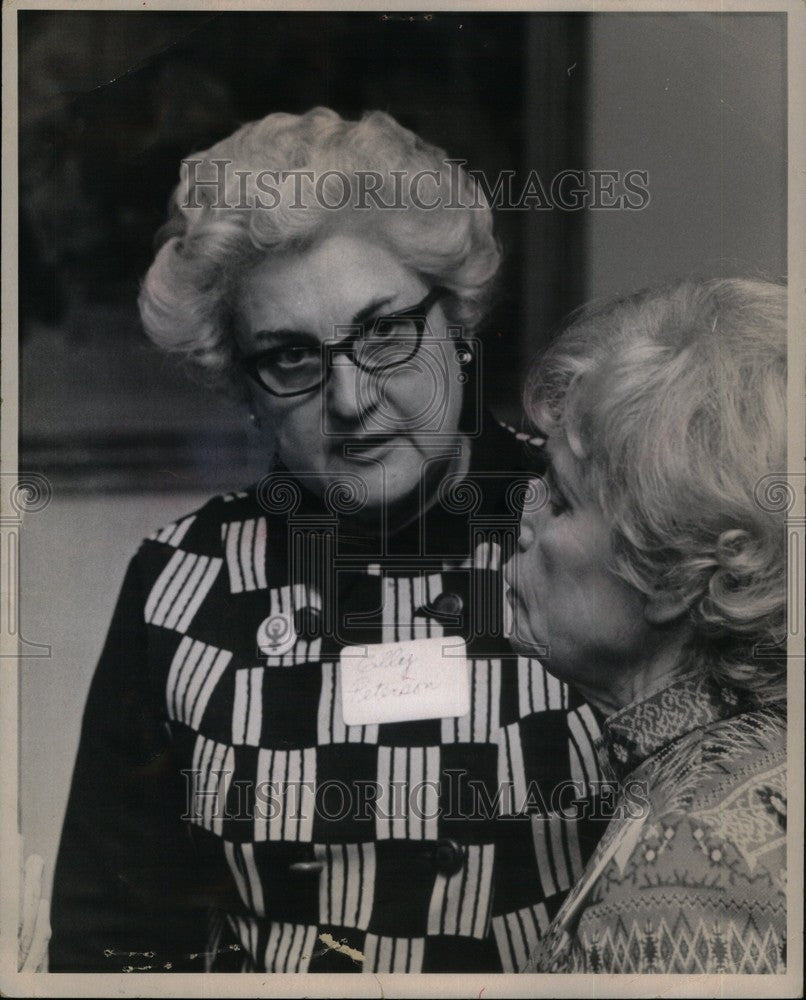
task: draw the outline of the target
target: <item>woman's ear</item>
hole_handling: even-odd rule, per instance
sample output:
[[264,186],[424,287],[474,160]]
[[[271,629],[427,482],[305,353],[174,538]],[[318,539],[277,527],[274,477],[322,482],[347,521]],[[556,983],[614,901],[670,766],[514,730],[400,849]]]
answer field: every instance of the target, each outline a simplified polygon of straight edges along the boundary
[[662,626],[670,624],[684,615],[688,609],[688,604],[679,594],[672,591],[659,591],[647,598],[644,607],[644,617],[649,624],[656,626]]

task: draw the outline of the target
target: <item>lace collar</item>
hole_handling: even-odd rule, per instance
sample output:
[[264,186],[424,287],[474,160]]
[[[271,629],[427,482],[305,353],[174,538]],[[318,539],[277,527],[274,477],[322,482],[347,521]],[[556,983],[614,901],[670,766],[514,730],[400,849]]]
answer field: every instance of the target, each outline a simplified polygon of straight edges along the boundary
[[708,677],[697,674],[688,674],[671,682],[645,699],[631,704],[607,718],[597,747],[604,766],[611,770],[618,779],[623,778],[646,760],[674,741],[695,730],[745,711],[749,707],[746,699],[733,688],[719,686]]

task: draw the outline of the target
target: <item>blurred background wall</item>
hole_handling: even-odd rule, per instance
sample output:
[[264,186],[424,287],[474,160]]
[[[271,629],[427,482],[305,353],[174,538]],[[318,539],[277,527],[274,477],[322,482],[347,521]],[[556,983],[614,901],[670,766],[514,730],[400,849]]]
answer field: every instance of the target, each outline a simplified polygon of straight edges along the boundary
[[590,211],[585,221],[585,295],[605,296],[691,273],[700,276],[737,275],[786,279],[786,24],[783,16],[759,14],[605,14],[589,18],[589,54],[586,117],[588,124],[587,157],[592,167],[637,166],[649,172],[651,201],[642,212]]
[[407,19],[381,14],[220,14],[26,11],[19,15],[20,199],[21,469],[45,473],[55,486],[52,503],[25,522],[22,538],[22,633],[26,640],[51,644],[50,658],[22,660],[21,821],[28,848],[44,855],[50,881],[87,688],[127,562],[142,536],[196,506],[214,491],[247,484],[266,469],[236,405],[213,396],[143,342],[134,301],[182,157],[270,110],[302,111],[323,103],[348,116],[379,107],[493,180],[500,171],[512,170],[521,181],[534,169],[547,185],[560,170],[648,171],[649,204],[640,210],[496,210],[506,257],[500,292],[485,332],[485,393],[498,415],[517,420],[519,383],[526,362],[568,311],[588,297],[615,294],[679,275],[745,274],[786,277],[786,28],[785,15],[713,14],[438,14]]

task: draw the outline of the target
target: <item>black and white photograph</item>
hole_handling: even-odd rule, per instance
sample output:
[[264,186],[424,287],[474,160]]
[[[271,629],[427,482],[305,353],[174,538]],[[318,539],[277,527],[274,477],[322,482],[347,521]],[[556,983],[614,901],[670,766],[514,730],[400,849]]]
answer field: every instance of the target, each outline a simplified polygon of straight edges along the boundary
[[3,6],[2,575],[2,993],[21,996],[802,996],[804,426],[805,13],[793,4],[491,4],[348,10],[333,4],[12,3]]

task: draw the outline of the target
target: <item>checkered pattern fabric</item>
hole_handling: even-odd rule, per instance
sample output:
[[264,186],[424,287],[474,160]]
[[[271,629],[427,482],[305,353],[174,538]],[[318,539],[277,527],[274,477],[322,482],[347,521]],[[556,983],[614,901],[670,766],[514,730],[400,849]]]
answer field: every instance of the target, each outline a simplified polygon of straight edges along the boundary
[[[502,635],[503,614],[500,575],[502,550],[517,528],[517,515],[505,503],[514,460],[509,437],[494,450],[503,472],[473,468],[467,480],[479,484],[474,512],[441,503],[397,536],[395,552],[353,535],[340,539],[340,527],[307,497],[301,509],[275,511],[265,488],[220,497],[145,541],[134,562],[142,596],[142,640],[149,681],[169,732],[173,774],[180,775],[182,820],[204,883],[203,864],[227,890],[217,895],[216,919],[203,946],[207,967],[280,972],[374,972],[517,971],[522,968],[591,853],[602,827],[596,820],[566,818],[557,808],[557,790],[570,785],[588,795],[600,775],[592,743],[600,733],[594,713],[534,659],[514,656]],[[343,720],[339,654],[343,646],[443,636],[463,636],[470,663],[471,709],[464,717],[352,726]],[[296,637],[289,648],[267,644],[275,620],[295,623]],[[440,613],[440,598],[451,594],[451,613]],[[69,868],[71,847],[62,847],[61,869]],[[87,808],[74,790],[70,809]]]

